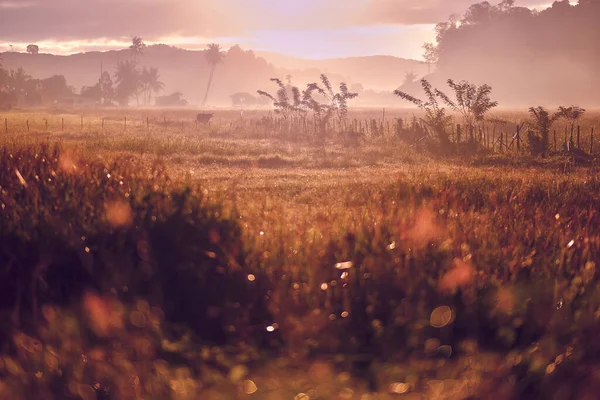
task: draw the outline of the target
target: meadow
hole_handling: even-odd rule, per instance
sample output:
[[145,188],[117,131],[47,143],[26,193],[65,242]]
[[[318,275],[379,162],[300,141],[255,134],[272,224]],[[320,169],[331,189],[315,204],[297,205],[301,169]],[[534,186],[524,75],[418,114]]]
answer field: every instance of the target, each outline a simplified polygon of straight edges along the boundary
[[[481,150],[439,156],[418,139],[406,137],[413,110],[352,110],[348,118],[361,134],[358,138],[332,126],[327,138],[312,139],[309,132],[286,130],[266,111],[217,111],[209,126],[197,126],[193,110],[37,110],[1,114],[7,131],[0,133],[0,260],[1,274],[0,394],[1,398],[164,399],[427,399],[596,398],[600,356],[598,341],[600,306],[596,269],[600,259],[600,186],[594,153],[584,163],[559,151],[568,126],[557,123],[557,151],[544,158],[528,156],[525,144],[500,147],[500,133],[511,139],[527,113],[500,110],[492,116],[504,122],[482,127]],[[599,113],[589,112],[579,121],[581,148],[595,153],[591,128],[600,122]]]

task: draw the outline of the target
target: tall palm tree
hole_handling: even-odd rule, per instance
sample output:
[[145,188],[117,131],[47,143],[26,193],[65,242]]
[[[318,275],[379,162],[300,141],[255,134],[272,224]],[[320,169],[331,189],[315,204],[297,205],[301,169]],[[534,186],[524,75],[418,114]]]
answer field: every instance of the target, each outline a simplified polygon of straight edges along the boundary
[[129,60],[123,62],[119,62],[117,69],[114,75],[115,81],[117,85],[116,90],[116,100],[122,105],[127,105],[129,98],[137,93],[140,87],[140,73],[136,66],[136,62]]
[[143,55],[143,53],[146,47],[146,44],[144,43],[142,38],[138,36],[134,36],[133,38],[132,36],[132,44],[129,48],[134,57],[134,61],[137,61],[137,56],[139,55]]
[[212,43],[208,45],[208,49],[205,55],[207,61],[210,67],[210,72],[207,87],[204,98],[202,103],[202,107],[205,106],[213,78],[214,72],[217,64],[222,63],[226,53],[222,51],[220,45]]
[[146,104],[150,101],[152,96],[152,92],[157,93],[164,90],[165,84],[159,80],[160,78],[160,74],[158,69],[154,67],[149,68],[144,67],[141,73],[141,82],[144,99],[144,103]]

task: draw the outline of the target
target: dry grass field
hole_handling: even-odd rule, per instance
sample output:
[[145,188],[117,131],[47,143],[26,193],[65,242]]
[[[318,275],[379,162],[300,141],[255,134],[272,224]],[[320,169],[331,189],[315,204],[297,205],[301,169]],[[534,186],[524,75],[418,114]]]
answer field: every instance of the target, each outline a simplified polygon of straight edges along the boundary
[[[2,289],[3,346],[0,361],[0,398],[166,399],[425,399],[595,398],[600,361],[598,342],[600,301],[597,268],[600,262],[600,184],[594,159],[583,166],[558,152],[541,160],[513,147],[501,151],[492,145],[475,154],[438,156],[396,135],[397,117],[409,121],[413,113],[401,110],[353,111],[348,117],[364,125],[376,118],[383,134],[366,133],[359,142],[335,133],[320,141],[269,131],[260,118],[270,118],[266,111],[217,111],[209,126],[196,126],[193,110],[111,110],[76,112],[38,110],[1,114],[0,149],[0,250]],[[486,128],[497,139],[501,131],[511,132],[529,116],[523,112],[500,112],[493,116],[509,123]],[[589,150],[592,126],[600,126],[600,114],[591,111],[579,122],[583,149]],[[562,143],[565,126],[557,123],[558,148]],[[65,292],[63,278],[71,284]]]

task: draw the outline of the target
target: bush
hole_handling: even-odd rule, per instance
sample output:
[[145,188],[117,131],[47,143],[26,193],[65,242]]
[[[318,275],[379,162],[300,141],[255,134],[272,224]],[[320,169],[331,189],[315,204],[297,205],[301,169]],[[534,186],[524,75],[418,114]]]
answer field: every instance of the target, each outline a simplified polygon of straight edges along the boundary
[[84,292],[90,289],[126,302],[143,296],[152,306],[161,307],[169,321],[188,325],[204,340],[223,343],[231,333],[249,328],[250,322],[267,317],[260,303],[261,296],[257,286],[248,282],[238,224],[235,215],[229,214],[220,206],[206,201],[201,192],[174,185],[158,164],[147,174],[124,160],[117,160],[110,166],[99,163],[79,164],[73,154],[60,148],[44,146],[13,150],[3,149],[0,154],[0,264],[7,266],[0,271],[0,309],[11,313],[12,320],[23,328],[35,328],[39,319],[38,314],[42,304],[68,305],[78,302]]

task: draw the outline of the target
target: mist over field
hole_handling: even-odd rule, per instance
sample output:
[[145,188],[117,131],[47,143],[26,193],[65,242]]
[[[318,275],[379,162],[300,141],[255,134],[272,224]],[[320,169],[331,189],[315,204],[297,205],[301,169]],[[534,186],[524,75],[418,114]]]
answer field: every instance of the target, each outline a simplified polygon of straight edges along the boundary
[[[251,46],[223,46],[227,59],[215,70],[211,98],[212,104],[221,107],[231,105],[231,96],[237,93],[256,95],[256,90],[268,88],[270,78],[292,78],[293,84],[301,87],[317,80],[320,74],[326,73],[333,83],[345,82],[356,91],[365,93],[356,100],[362,106],[400,106],[390,92],[400,87],[416,95],[420,91],[419,79],[425,77],[438,88],[444,86],[447,79],[490,85],[501,107],[525,107],[535,103],[556,106],[561,104],[576,103],[589,107],[598,107],[597,92],[600,85],[595,77],[600,52],[596,44],[600,35],[595,20],[599,12],[597,1],[587,1],[572,5],[567,0],[554,2],[551,6],[533,9],[508,1],[495,5],[485,2],[473,5],[435,25],[434,41],[425,50],[425,55],[414,60],[392,56],[322,57],[318,59],[287,55],[271,51],[254,51]],[[134,57],[129,49],[90,52],[70,55],[32,54],[5,52],[2,58],[6,70],[21,68],[33,78],[44,79],[56,75],[63,75],[75,93],[80,94],[81,88],[95,86],[102,70],[114,74],[119,63],[135,58],[138,66],[158,68],[163,85],[162,94],[180,92],[192,104],[201,104],[210,67],[205,61],[205,50],[188,50],[166,45],[153,45],[146,49],[143,56]],[[300,38],[290,38],[286,54],[292,53],[299,43]],[[327,35],[323,33],[321,38],[312,34],[304,40],[327,41]],[[5,5],[5,17],[19,10]],[[346,42],[340,41],[340,47],[348,46]],[[43,46],[39,51],[46,54]],[[369,45],[359,44],[363,49]]]

